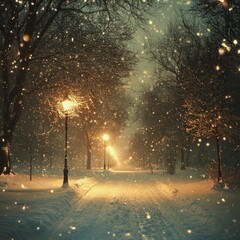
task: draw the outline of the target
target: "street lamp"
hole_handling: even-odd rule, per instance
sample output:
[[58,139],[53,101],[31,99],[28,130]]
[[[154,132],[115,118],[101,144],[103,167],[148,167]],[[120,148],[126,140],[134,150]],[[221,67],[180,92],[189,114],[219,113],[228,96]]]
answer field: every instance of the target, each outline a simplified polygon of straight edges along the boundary
[[67,187],[68,185],[68,169],[67,158],[67,154],[68,136],[68,120],[69,114],[73,112],[73,111],[76,106],[76,102],[71,101],[68,96],[61,102],[65,118],[65,143],[64,150],[65,154],[64,161],[63,178],[63,187]]
[[110,138],[108,134],[104,134],[102,137],[104,145],[104,170],[106,170],[106,143],[109,139]]

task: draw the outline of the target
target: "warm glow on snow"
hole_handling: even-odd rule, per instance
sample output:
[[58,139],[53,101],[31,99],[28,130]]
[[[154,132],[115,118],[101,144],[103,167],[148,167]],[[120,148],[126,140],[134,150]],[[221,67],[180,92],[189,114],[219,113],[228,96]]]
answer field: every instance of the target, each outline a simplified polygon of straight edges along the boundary
[[[35,177],[31,184],[25,174],[7,178],[1,175],[0,186],[7,185],[8,191],[1,194],[1,202],[0,211],[7,216],[15,216],[8,220],[10,224],[14,223],[21,224],[21,229],[17,224],[12,233],[14,237],[26,230],[33,225],[32,232],[28,232],[33,239],[44,232],[48,235],[48,239],[56,239],[59,235],[63,239],[95,239],[104,240],[111,236],[117,239],[187,239],[189,235],[199,240],[203,236],[215,236],[219,239],[225,228],[233,231],[233,236],[238,233],[238,209],[239,195],[228,191],[219,192],[212,189],[212,181],[197,177],[194,168],[181,172],[177,172],[176,177],[170,180],[165,176],[158,173],[153,174],[148,171],[129,171],[125,171],[127,166],[117,166],[116,170],[95,172],[78,172],[79,177],[71,181],[69,189],[59,190],[62,178]],[[14,178],[25,185],[25,189],[14,182]],[[7,230],[3,228],[0,234],[0,239]],[[8,218],[2,218],[3,223]]]

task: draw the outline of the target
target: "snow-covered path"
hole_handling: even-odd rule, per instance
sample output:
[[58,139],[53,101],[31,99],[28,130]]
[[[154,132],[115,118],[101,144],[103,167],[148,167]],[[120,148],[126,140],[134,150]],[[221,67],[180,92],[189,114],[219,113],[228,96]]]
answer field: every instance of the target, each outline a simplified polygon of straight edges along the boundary
[[148,171],[118,171],[96,171],[78,172],[78,177],[70,176],[70,188],[61,188],[62,177],[35,176],[31,183],[27,175],[5,176],[0,176],[0,211],[3,216],[0,220],[0,240],[100,240],[119,240],[123,239],[142,240],[204,240],[231,240],[240,239],[240,195],[239,191],[217,191],[211,188],[211,182],[200,178],[192,168],[183,172],[178,172],[174,177],[158,172],[152,174]]
[[[77,201],[70,211],[63,217],[59,221],[55,222],[54,227],[49,227],[44,238],[49,240],[56,239],[86,240],[95,239],[97,240],[118,239],[202,239],[206,237],[213,240],[218,232],[213,219],[206,218],[206,214],[201,210],[197,209],[197,206],[189,207],[187,204],[185,209],[178,205],[171,199],[171,195],[167,194],[169,190],[165,184],[153,180],[149,174],[120,172],[112,173],[111,180],[107,180],[95,185],[87,194]],[[196,212],[191,211],[196,210]]]

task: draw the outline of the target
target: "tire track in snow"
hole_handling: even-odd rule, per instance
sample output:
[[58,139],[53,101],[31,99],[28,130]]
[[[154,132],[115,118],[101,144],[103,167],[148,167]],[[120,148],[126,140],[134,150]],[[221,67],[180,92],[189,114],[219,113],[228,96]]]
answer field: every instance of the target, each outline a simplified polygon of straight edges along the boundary
[[[184,196],[180,197],[176,196],[179,194],[170,196],[166,192],[166,188],[169,188],[165,184],[161,183],[161,184],[157,186],[153,189],[152,187],[150,196],[156,199],[163,198],[164,200],[161,204],[161,211],[163,216],[171,222],[172,219],[174,219],[174,223],[172,220],[172,225],[179,233],[184,239],[197,239],[201,240],[205,238],[209,240],[214,239],[216,235],[219,230],[215,221],[215,220],[195,203],[191,201],[186,196],[184,199]],[[205,229],[205,231],[202,230]],[[205,235],[202,234],[205,233]]]
[[[101,183],[94,186],[86,195],[82,196],[67,214],[63,218],[58,221],[53,229],[49,228],[47,237],[40,239],[59,240],[57,239],[72,240],[112,240],[116,239],[149,240],[160,240],[203,239],[201,238],[196,238],[194,227],[201,221],[200,217],[196,216],[191,212],[192,208],[182,210],[177,199],[173,199],[166,194],[167,185],[154,182],[135,182],[133,176],[129,179],[124,179],[124,176],[116,176],[116,179],[112,179],[108,182]],[[186,231],[192,229],[194,234]]]
[[[157,226],[161,226],[163,221],[165,229],[164,232],[166,240],[167,239],[187,239],[187,234],[186,234],[188,229],[186,223],[182,223],[184,222],[184,218],[182,215],[179,219],[177,216],[178,212],[180,212],[179,209],[173,208],[171,203],[170,202],[163,193],[159,192],[155,185],[150,185],[148,184],[149,195],[148,196],[150,200],[151,198],[151,206],[149,206],[149,211],[153,214],[152,218],[158,219],[159,223]],[[158,205],[159,215],[156,216],[155,210],[153,210],[157,208],[153,205]]]
[[[161,213],[160,209],[161,205],[160,201],[153,198],[152,193],[153,187],[148,185],[149,184],[144,184],[144,192],[143,190],[141,194],[144,196],[144,201],[138,201],[138,206],[135,204],[137,201],[132,202],[132,204],[138,220],[142,238],[140,239],[147,240],[155,240],[162,239],[160,240],[171,239],[182,239],[177,232],[170,228],[169,227],[170,223],[169,219],[164,218]],[[139,187],[143,187],[142,185]]]
[[[93,186],[88,192],[79,199],[69,211],[69,212],[55,223],[55,225],[50,227],[47,231],[47,235],[43,238],[48,240],[57,239],[65,239],[63,240],[72,239],[85,239],[80,237],[87,233],[91,232],[91,228],[97,221],[102,208],[104,204],[104,201],[100,201],[94,202],[94,196],[92,196],[92,192],[97,185]],[[80,226],[79,221],[82,221]],[[94,208],[94,215],[92,212]],[[79,237],[75,238],[77,234]],[[81,226],[81,228],[78,227]]]
[[114,219],[114,211],[118,206],[118,196],[122,194],[123,185],[103,183],[101,183],[96,185],[85,195],[80,199],[78,201],[70,211],[70,212],[57,222],[55,227],[48,229],[48,233],[51,232],[50,235],[45,236],[45,239],[50,240],[54,239],[75,240],[95,240],[102,239],[106,240],[111,239],[115,239],[114,235],[119,237],[121,235],[115,234],[114,227],[114,223],[117,227],[118,219]]

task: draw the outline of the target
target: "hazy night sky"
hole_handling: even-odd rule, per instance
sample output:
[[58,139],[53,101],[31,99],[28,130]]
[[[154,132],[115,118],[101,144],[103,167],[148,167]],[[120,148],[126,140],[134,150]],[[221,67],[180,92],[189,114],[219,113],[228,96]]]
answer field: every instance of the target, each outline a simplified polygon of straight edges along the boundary
[[161,38],[164,34],[169,22],[177,18],[177,14],[179,14],[181,9],[191,6],[191,1],[185,0],[180,1],[174,0],[165,0],[164,3],[165,4],[162,8],[156,9],[152,16],[149,16],[148,23],[145,24],[141,30],[141,28],[136,32],[133,40],[131,44],[131,48],[138,53],[139,62],[134,72],[132,77],[129,82],[129,88],[131,93],[138,95],[138,92],[144,87],[151,86],[152,81],[152,73],[154,66],[153,64],[149,63],[148,58],[145,47],[147,45],[148,39],[156,40]]
[[[148,43],[148,39],[156,40],[161,38],[164,34],[169,22],[177,18],[177,16],[180,12],[181,9],[185,9],[191,5],[191,1],[187,0],[178,1],[176,0],[165,0],[164,3],[165,4],[161,9],[156,9],[152,16],[149,16],[148,22],[143,27],[138,29],[131,43],[130,44],[130,48],[134,50],[137,54],[139,61],[135,69],[132,74],[132,78],[129,81],[128,86],[128,90],[129,94],[133,96],[136,103],[139,99],[139,95],[143,92],[144,89],[150,89],[154,82],[153,74],[154,70],[154,64],[149,62],[147,54],[146,55],[147,50],[145,49]],[[130,116],[129,125],[125,130],[118,145],[121,145],[121,149],[124,148],[127,150],[129,144],[126,144],[130,139],[132,135],[137,131],[138,125],[137,123],[133,121],[133,115],[131,111]]]

